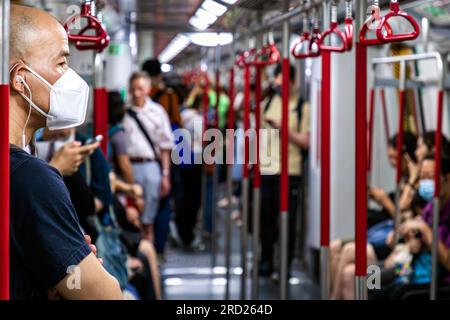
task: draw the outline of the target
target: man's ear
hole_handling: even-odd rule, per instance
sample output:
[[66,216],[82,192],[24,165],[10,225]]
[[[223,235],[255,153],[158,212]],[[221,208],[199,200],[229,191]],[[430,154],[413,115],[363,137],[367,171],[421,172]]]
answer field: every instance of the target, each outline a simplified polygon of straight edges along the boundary
[[23,63],[19,63],[11,70],[10,75],[10,81],[11,89],[12,89],[17,92],[21,93],[25,93],[25,86],[24,84],[26,80],[25,79],[26,75],[25,70],[27,69],[23,68]]

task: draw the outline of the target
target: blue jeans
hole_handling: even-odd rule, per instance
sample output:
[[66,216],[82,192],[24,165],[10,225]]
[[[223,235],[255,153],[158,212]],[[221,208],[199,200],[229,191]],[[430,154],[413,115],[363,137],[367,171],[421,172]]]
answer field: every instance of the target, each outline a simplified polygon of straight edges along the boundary
[[210,233],[212,232],[212,222],[213,200],[213,175],[211,174],[207,174],[206,177],[206,192],[204,204],[205,208],[203,208],[204,212],[204,219],[203,223],[204,227],[204,230]]
[[171,206],[170,195],[166,197],[161,199],[160,198],[159,208],[156,216],[154,221],[155,247],[156,251],[160,254],[164,253],[168,235],[170,227],[169,227],[171,216],[172,209]]

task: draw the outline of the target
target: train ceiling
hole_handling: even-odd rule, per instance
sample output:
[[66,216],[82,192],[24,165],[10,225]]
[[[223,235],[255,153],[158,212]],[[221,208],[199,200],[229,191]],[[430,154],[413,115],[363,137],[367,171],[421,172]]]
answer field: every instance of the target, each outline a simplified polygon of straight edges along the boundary
[[[164,49],[171,39],[181,32],[195,31],[187,22],[204,0],[99,0],[100,6],[108,8],[105,12],[106,20],[113,21],[110,25],[111,29],[116,28],[127,28],[131,22],[130,13],[135,12],[136,26],[138,31],[144,30],[154,32],[154,40],[155,54],[157,55]],[[208,29],[229,31],[238,28],[247,27],[255,23],[259,14],[273,15],[283,6],[284,0],[238,0],[234,7],[230,8],[228,12]],[[405,0],[400,3],[409,9],[406,10],[418,17],[427,17],[430,21],[432,28],[431,37],[440,43],[442,48],[450,51],[450,0]],[[13,3],[20,3],[38,6],[46,8],[55,4],[78,5],[81,0],[13,0]],[[199,48],[191,45],[180,55],[178,59],[190,54],[199,52]],[[296,6],[302,1],[298,0],[290,0],[290,7]],[[380,5],[388,5],[389,0],[380,0]],[[344,0],[341,0],[342,7]]]

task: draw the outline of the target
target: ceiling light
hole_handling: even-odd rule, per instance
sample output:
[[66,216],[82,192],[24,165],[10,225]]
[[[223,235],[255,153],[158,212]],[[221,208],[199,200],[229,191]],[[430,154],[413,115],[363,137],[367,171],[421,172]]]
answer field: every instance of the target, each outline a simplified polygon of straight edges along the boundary
[[193,33],[189,34],[190,40],[193,43],[197,45],[202,46],[214,47],[220,45],[220,46],[224,46],[229,44],[233,41],[233,37],[232,33],[220,33],[208,32],[204,32],[202,33]]
[[200,8],[196,11],[195,16],[198,17],[201,21],[202,19],[205,23],[212,24],[216,21],[218,17],[210,12],[202,8]]
[[202,5],[203,8],[211,13],[216,15],[217,16],[221,16],[227,11],[227,7],[212,0],[205,0]]
[[231,5],[235,4],[238,0],[220,0],[223,2]]
[[161,70],[163,73],[167,73],[172,71],[173,70],[173,66],[169,64],[165,63],[161,65]]
[[191,43],[189,37],[183,34],[178,34],[166,47],[161,53],[158,58],[162,64],[170,62],[173,58],[174,58],[182,51]]
[[208,28],[210,24],[196,16],[194,16],[190,18],[189,23],[197,29],[202,30],[202,31],[207,29]]

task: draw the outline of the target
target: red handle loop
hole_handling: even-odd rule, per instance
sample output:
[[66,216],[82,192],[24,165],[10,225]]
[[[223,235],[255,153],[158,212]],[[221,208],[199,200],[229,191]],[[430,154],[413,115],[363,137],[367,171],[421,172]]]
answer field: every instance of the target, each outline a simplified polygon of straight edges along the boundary
[[281,60],[281,56],[280,53],[275,44],[269,44],[269,45],[262,48],[258,51],[257,51],[253,60],[250,64],[257,66],[263,66],[272,65],[277,63]]
[[[109,45],[110,39],[106,31],[103,27],[100,21],[94,16],[90,12],[90,4],[83,4],[82,9],[80,14],[75,15],[68,19],[64,25],[64,27],[68,35],[69,41],[74,42],[77,49],[80,50],[97,50],[99,53]],[[77,34],[70,34],[70,28],[77,20],[83,18],[87,19],[87,25]],[[95,35],[87,35],[86,32],[92,29],[95,33]]]
[[238,67],[242,69],[251,64],[252,57],[255,56],[256,52],[256,50],[257,49],[253,48],[240,54],[236,57],[235,63]]
[[351,18],[346,18],[344,23],[345,27],[345,34],[347,51],[351,51],[353,46],[353,38],[354,30],[353,19]]
[[310,41],[310,37],[309,32],[304,32],[301,36],[299,41],[294,44],[292,48],[291,53],[296,59],[303,59],[308,58],[310,54],[308,50],[308,52],[299,53],[299,47],[302,47],[305,43]]
[[313,29],[313,33],[310,41],[309,46],[310,57],[316,57],[320,56],[321,52],[320,44],[321,38],[321,34],[319,30],[317,29]]
[[[416,39],[420,33],[420,28],[418,24],[413,17],[408,14],[400,9],[397,1],[393,2],[391,1],[390,7],[391,11],[387,13],[384,17],[382,17],[378,26],[376,30],[376,34],[379,41],[383,43],[396,42],[412,40]],[[401,17],[407,20],[413,27],[413,31],[409,33],[397,34],[387,33],[386,35],[382,32],[384,27],[388,24],[388,20],[393,17]]]
[[[369,29],[367,23],[364,23],[359,33],[359,40],[361,44],[366,45],[378,45],[386,43],[381,41],[380,41],[378,37],[376,38],[370,39],[366,38],[367,32]],[[391,36],[393,32],[391,27],[389,23],[385,22],[382,28],[380,28],[380,33],[382,33],[383,29],[385,30],[387,35]],[[381,21],[380,20],[380,24],[379,27],[381,25]],[[378,34],[378,29],[377,32]]]
[[[308,32],[304,32],[300,38],[300,40],[294,44],[292,48],[291,53],[296,59],[303,59],[307,58],[318,57],[320,54],[320,40],[321,36],[318,30],[314,30],[314,32],[312,36],[310,38],[310,34]],[[305,46],[305,42],[309,42],[307,51],[301,52],[299,54],[299,47]],[[313,48],[314,45],[316,45],[316,48]]]
[[[345,34],[339,28],[338,30],[338,26],[337,22],[332,22],[329,29],[323,32],[320,39],[319,40],[319,44],[320,50],[326,51],[329,52],[343,52],[347,51],[347,39]],[[341,46],[336,46],[322,44],[327,37],[332,35],[332,34],[336,35],[340,40],[341,44]]]

